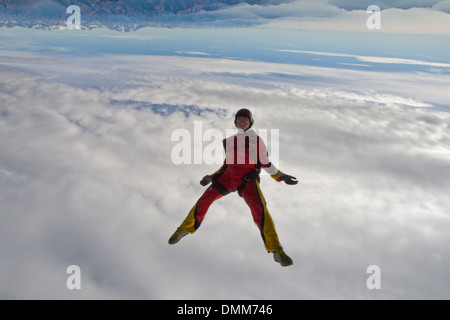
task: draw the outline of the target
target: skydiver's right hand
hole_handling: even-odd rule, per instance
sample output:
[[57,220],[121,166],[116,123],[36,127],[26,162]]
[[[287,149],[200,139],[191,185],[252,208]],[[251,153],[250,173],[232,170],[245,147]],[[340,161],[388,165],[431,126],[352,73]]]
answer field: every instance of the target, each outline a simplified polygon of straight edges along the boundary
[[205,186],[211,183],[212,181],[212,177],[209,175],[205,175],[207,176],[204,176],[200,182],[201,185],[204,186]]

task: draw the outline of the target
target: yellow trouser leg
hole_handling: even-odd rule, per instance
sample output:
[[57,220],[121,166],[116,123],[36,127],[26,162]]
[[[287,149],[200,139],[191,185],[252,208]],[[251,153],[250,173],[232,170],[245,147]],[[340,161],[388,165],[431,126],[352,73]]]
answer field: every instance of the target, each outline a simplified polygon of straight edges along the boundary
[[199,228],[211,204],[218,199],[223,196],[213,187],[209,187],[200,198],[190,211],[183,223],[181,224],[180,229],[193,233]]
[[281,246],[275,227],[274,223],[271,216],[268,211],[266,202],[262,193],[260,189],[258,181],[254,179],[254,181],[247,184],[246,188],[242,191],[242,195],[247,204],[250,208],[253,216],[254,221],[259,228],[267,251],[269,252],[273,252],[280,248]]
[[180,226],[180,229],[190,232],[191,234],[195,232],[197,228],[194,227],[198,224],[196,224],[196,220],[197,202],[192,209],[190,211],[184,221]]

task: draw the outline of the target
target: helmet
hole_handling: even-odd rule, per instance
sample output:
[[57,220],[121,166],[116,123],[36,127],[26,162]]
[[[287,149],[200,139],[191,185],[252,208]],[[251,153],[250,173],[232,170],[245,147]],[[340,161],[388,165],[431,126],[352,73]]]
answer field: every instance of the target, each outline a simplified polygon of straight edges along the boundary
[[235,126],[236,124],[236,119],[239,117],[246,117],[250,120],[250,124],[249,128],[251,128],[253,125],[254,121],[253,116],[250,110],[244,108],[239,110],[238,110],[236,114],[235,115]]

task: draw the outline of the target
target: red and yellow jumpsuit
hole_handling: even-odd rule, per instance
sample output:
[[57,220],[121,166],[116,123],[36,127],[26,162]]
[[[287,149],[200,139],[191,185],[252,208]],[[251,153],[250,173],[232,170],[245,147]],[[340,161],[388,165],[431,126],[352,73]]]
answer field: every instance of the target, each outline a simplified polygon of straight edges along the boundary
[[181,225],[179,229],[193,233],[199,228],[209,208],[212,203],[233,191],[237,190],[250,208],[255,223],[259,228],[263,241],[268,252],[274,252],[281,247],[277,234],[274,223],[268,211],[266,202],[260,188],[259,181],[259,172],[261,167],[275,179],[279,181],[279,175],[282,173],[269,161],[267,149],[262,139],[256,134],[254,130],[250,129],[245,132],[241,132],[224,140],[224,145],[226,156],[223,166],[216,172],[212,176],[212,184],[204,193],[193,207],[184,221]]

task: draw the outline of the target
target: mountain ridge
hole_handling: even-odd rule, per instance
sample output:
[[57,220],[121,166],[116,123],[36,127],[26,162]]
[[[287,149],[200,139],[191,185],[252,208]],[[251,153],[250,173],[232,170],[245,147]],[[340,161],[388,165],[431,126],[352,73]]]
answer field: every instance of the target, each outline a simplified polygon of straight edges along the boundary
[[68,15],[66,9],[71,5],[78,5],[82,14],[82,29],[89,29],[104,27],[123,32],[133,31],[146,26],[170,26],[171,24],[195,22],[197,17],[191,17],[202,11],[211,13],[239,5],[277,5],[292,0],[26,0],[22,1],[12,0],[2,0],[0,4],[0,27],[10,27],[19,26],[23,27],[48,30],[65,28]]

